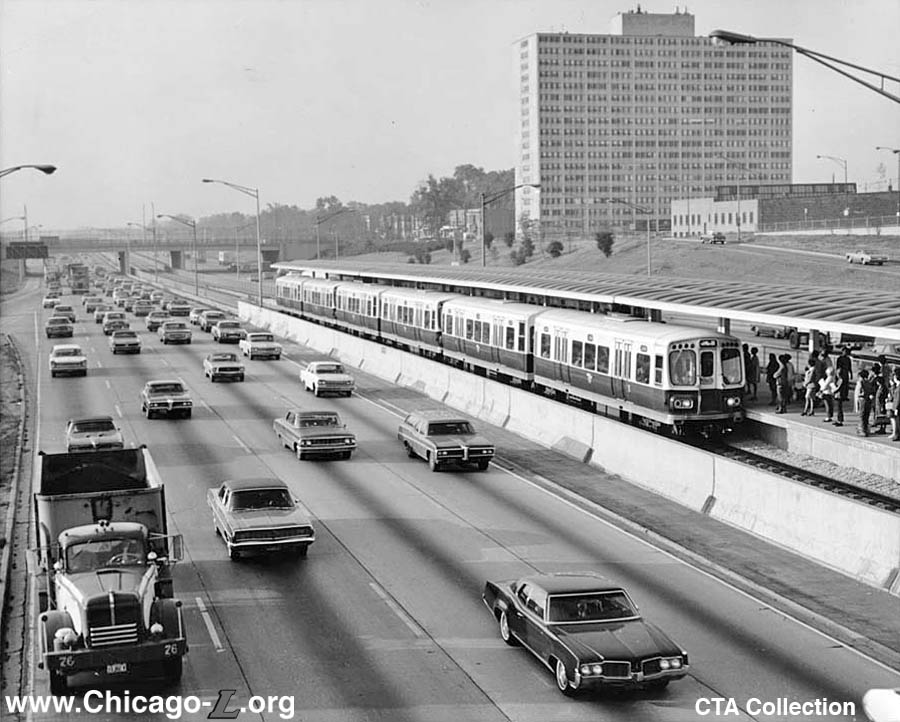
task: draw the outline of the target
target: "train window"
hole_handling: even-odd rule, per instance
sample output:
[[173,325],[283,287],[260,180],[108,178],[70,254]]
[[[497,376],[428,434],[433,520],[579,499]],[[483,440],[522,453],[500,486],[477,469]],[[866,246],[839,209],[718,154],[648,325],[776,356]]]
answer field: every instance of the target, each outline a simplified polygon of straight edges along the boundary
[[518,351],[525,352],[526,350],[525,324],[521,321],[518,325]]
[[655,358],[654,381],[654,385],[660,386],[662,384],[663,366],[663,355],[656,355]]
[[546,333],[542,333],[540,337],[540,357],[549,359],[551,354],[551,339],[550,335]]
[[466,329],[465,338],[471,340],[473,337],[473,321],[470,319],[466,319]]
[[693,350],[685,349],[681,349],[670,352],[669,357],[669,375],[672,386],[695,386],[697,382],[696,369],[696,355]]
[[491,325],[487,322],[482,322],[481,326],[482,326],[481,342],[486,344],[490,344],[491,332]]
[[723,348],[721,352],[721,357],[723,381],[727,384],[738,384],[743,382],[741,366],[741,354],[738,348]]
[[596,367],[596,346],[591,343],[584,343],[584,368],[587,370],[594,371]]
[[608,347],[597,345],[597,357],[596,370],[601,373],[608,374],[609,372],[609,349]]
[[507,326],[505,330],[505,348],[511,350],[515,350],[515,327]]
[[713,351],[702,351],[700,355],[700,374],[701,380],[706,380],[712,378],[715,372],[715,356]]
[[650,384],[650,356],[639,352],[636,356],[636,366],[635,379],[637,383]]
[[573,340],[572,345],[572,353],[571,357],[572,359],[571,366],[581,367],[583,362],[583,342]]

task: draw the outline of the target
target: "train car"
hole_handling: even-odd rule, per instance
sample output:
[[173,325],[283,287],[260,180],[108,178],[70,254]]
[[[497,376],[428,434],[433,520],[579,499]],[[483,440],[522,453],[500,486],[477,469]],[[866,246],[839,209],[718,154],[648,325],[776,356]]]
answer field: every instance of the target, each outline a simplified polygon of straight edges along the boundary
[[276,304],[281,307],[298,314],[302,309],[301,289],[304,281],[309,279],[309,276],[304,276],[298,273],[289,273],[276,279]]
[[667,427],[676,433],[695,432],[707,433],[726,429],[743,419],[743,398],[744,376],[740,340],[733,336],[686,326],[653,323],[629,317],[604,316],[569,310],[545,310],[535,318],[534,383],[538,391],[551,390],[557,394],[578,397],[617,413],[620,418],[652,428]]
[[417,353],[423,353],[430,356],[440,355],[442,351],[440,322],[442,305],[460,297],[452,294],[397,288],[382,291],[380,298],[380,334],[382,339]]
[[445,357],[451,358],[463,364],[472,362],[492,375],[517,379],[521,382],[531,383],[533,377],[532,346],[534,319],[543,309],[539,306],[492,299],[458,297],[453,300],[445,302],[442,307],[442,344]]
[[375,337],[379,335],[381,297],[385,290],[384,286],[348,282],[339,284],[335,291],[335,319],[343,326],[359,334]]

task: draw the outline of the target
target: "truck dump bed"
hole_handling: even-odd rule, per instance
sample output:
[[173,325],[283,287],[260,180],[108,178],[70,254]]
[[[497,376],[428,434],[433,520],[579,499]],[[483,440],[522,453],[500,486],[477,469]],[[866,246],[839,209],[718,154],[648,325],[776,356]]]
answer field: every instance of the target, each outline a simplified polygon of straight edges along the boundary
[[156,485],[155,474],[149,474],[143,448],[83,453],[40,454],[39,486],[35,493],[44,496],[143,489]]

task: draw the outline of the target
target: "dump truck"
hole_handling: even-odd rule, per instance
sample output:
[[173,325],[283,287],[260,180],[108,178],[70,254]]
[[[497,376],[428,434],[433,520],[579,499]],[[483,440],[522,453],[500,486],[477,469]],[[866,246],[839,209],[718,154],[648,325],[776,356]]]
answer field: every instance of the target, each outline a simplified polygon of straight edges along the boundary
[[123,675],[162,676],[168,684],[181,679],[183,656],[188,650],[181,602],[173,597],[172,565],[182,557],[181,535],[168,535],[164,486],[148,449],[144,447],[85,453],[39,454],[34,483],[34,509],[36,549],[31,550],[33,569],[40,577],[38,633],[41,656],[39,666],[49,672],[51,694],[66,694],[69,676],[84,672],[110,676]]

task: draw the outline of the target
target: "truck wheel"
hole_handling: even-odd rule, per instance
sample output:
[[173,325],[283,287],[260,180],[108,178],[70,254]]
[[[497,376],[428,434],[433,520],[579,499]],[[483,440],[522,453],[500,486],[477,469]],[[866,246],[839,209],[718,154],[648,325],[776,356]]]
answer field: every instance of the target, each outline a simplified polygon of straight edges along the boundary
[[183,658],[179,656],[166,659],[163,663],[163,675],[164,679],[167,684],[176,684],[181,680],[183,669]]
[[49,685],[50,691],[52,696],[64,696],[68,693],[67,675],[54,671],[49,671]]

